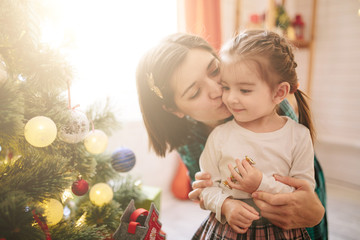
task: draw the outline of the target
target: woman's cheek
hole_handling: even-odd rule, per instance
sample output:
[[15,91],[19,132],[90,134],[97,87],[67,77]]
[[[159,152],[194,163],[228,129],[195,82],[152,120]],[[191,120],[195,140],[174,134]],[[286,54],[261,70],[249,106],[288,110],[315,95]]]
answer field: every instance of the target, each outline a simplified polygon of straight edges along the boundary
[[224,104],[227,104],[227,99],[228,95],[227,97],[228,94],[223,92],[222,96],[222,100]]

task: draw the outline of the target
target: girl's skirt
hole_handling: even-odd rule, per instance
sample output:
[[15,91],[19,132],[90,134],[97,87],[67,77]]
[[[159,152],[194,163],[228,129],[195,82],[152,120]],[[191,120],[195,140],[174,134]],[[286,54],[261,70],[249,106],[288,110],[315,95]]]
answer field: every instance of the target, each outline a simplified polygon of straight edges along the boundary
[[260,239],[273,240],[298,240],[303,239],[310,240],[310,237],[305,228],[301,228],[288,230],[284,230],[272,224],[265,218],[261,218],[253,222],[246,233],[242,234],[238,234],[232,230],[229,224],[225,223],[225,224],[220,223],[215,217],[215,213],[211,213],[203,222],[200,227],[194,235],[192,239],[195,240],[209,240],[207,239],[216,240],[223,240],[227,239],[234,240],[255,240]]

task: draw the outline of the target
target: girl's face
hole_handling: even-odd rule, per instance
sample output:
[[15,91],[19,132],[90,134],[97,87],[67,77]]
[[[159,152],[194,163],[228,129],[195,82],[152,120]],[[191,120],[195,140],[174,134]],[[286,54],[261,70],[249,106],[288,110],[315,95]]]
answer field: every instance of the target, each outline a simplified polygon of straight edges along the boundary
[[233,115],[237,123],[242,126],[249,126],[249,124],[260,123],[268,117],[273,115],[276,104],[274,100],[274,96],[268,84],[263,80],[262,80],[258,70],[253,62],[246,62],[224,62],[222,66],[222,81],[221,81],[223,88],[223,101]]
[[172,112],[179,117],[190,116],[190,117],[207,125],[213,127],[217,125],[225,119],[231,116],[231,114],[223,103],[222,100],[222,87],[220,84],[221,79],[220,72],[220,64],[219,60],[206,50],[198,49],[192,49],[189,52],[184,62],[175,72],[171,80],[174,91],[174,98],[177,108]]

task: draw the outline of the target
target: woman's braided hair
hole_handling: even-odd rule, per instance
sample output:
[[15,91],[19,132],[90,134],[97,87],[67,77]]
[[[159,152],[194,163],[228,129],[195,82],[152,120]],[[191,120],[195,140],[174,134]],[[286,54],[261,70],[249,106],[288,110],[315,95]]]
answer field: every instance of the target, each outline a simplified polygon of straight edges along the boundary
[[221,56],[228,56],[239,61],[254,61],[258,67],[260,73],[262,77],[269,85],[272,88],[283,82],[289,83],[290,87],[290,93],[294,94],[298,106],[299,122],[307,127],[310,131],[311,136],[314,141],[315,133],[311,117],[309,105],[306,100],[307,97],[305,93],[298,89],[298,79],[296,71],[297,63],[296,63],[292,49],[292,44],[285,38],[274,32],[263,30],[248,30],[238,35],[226,44],[224,46],[221,50]]

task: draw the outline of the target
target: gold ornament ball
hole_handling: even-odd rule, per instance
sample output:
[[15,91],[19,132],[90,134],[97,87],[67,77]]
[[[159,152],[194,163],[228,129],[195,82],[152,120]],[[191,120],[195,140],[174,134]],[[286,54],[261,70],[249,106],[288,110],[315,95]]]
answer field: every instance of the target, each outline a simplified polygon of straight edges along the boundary
[[85,139],[84,142],[85,147],[87,151],[93,154],[98,154],[102,153],[106,150],[108,143],[108,137],[103,131],[95,129],[95,130],[89,132],[89,133]]
[[51,198],[50,199],[42,203],[41,206],[44,210],[44,217],[45,215],[47,222],[46,220],[47,225],[51,226],[55,225],[59,222],[60,222],[63,217],[63,206],[58,200]]
[[32,145],[36,147],[45,147],[49,145],[55,140],[57,133],[57,129],[55,124],[50,118],[42,116],[38,116],[29,120],[26,124],[24,130],[25,139]]
[[108,184],[104,183],[96,183],[91,189],[89,195],[90,200],[94,205],[101,206],[110,202],[113,198],[113,193],[112,189]]

